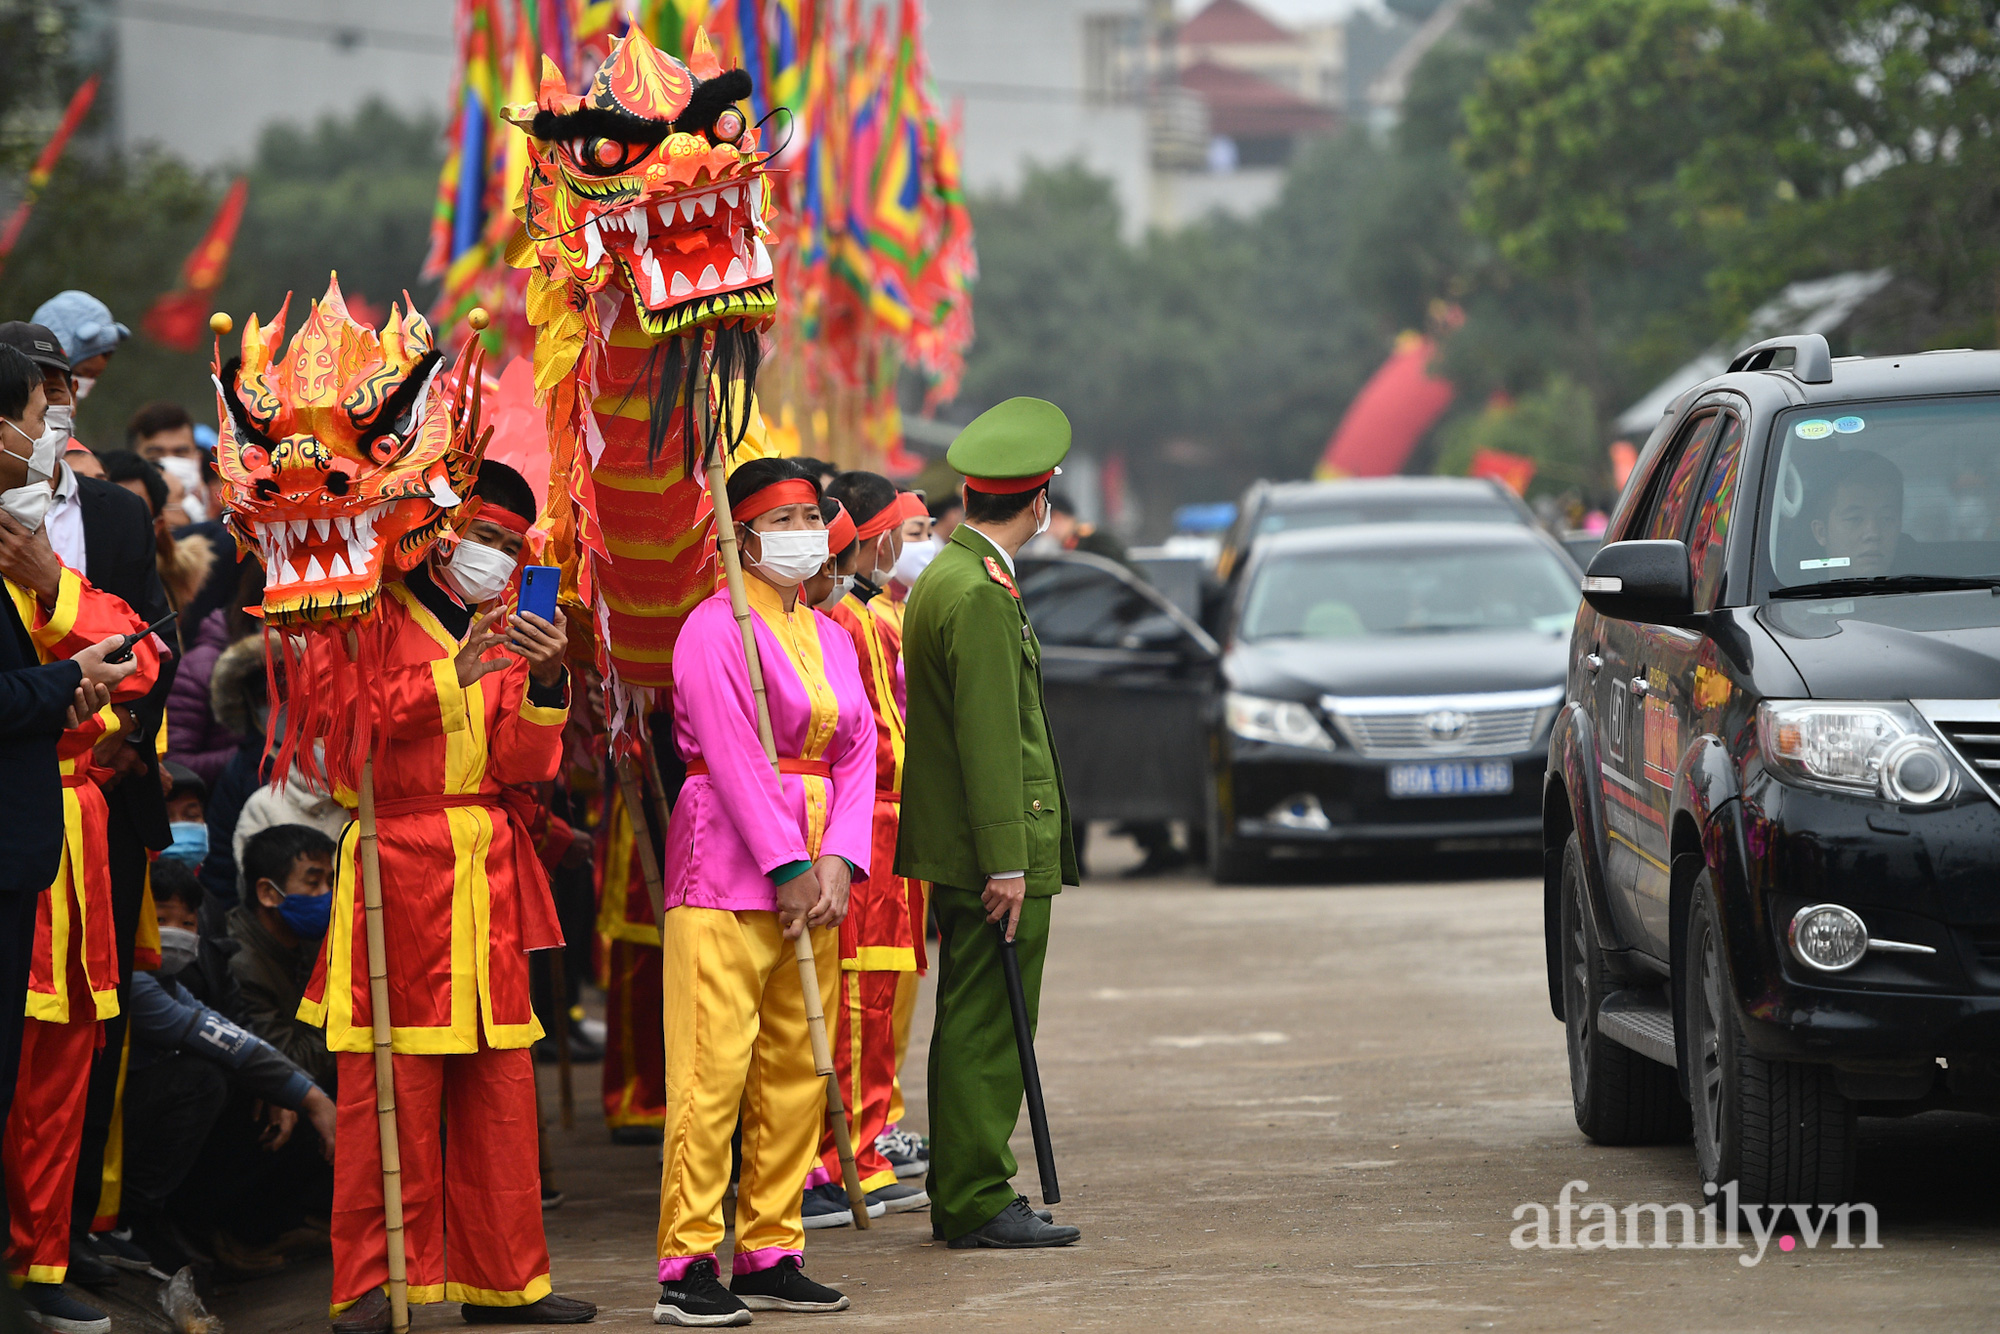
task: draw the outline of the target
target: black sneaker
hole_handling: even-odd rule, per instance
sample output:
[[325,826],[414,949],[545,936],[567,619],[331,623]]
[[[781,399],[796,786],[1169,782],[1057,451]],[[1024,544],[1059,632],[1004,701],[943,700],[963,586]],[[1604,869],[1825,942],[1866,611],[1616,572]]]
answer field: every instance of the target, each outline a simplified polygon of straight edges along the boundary
[[114,1267],[144,1273],[153,1268],[151,1256],[133,1241],[131,1229],[127,1227],[116,1231],[87,1234],[87,1242],[99,1259]]
[[838,1183],[827,1182],[804,1191],[802,1207],[802,1224],[805,1229],[812,1230],[851,1226],[853,1222],[853,1215],[843,1187]]
[[[1045,1223],[1053,1223],[1052,1211],[1045,1208],[1031,1210],[1035,1217]],[[940,1241],[946,1240],[941,1224],[934,1215],[932,1230],[932,1239]]]
[[67,1334],[110,1334],[111,1320],[106,1314],[66,1294],[61,1284],[29,1282],[23,1285],[18,1294],[27,1309],[26,1313],[31,1323]]
[[71,1244],[65,1281],[92,1289],[116,1287],[120,1272],[104,1261],[91,1246],[81,1239],[74,1239]]
[[748,1309],[812,1313],[836,1312],[848,1309],[850,1299],[837,1291],[808,1279],[803,1273],[800,1258],[787,1255],[774,1266],[754,1272],[733,1275],[729,1289]]
[[704,1258],[692,1264],[678,1279],[662,1283],[660,1299],[653,1310],[653,1322],[657,1325],[692,1327],[717,1327],[749,1325],[752,1319],[749,1307],[719,1282],[716,1262],[711,1258]]
[[950,1249],[996,1248],[1003,1249],[1058,1247],[1070,1245],[1081,1237],[1080,1229],[1070,1226],[1053,1224],[1031,1208],[1023,1195],[1018,1197],[984,1226],[947,1242]]
[[896,1182],[867,1193],[865,1197],[871,1208],[871,1218],[874,1206],[881,1203],[887,1213],[903,1213],[928,1208],[930,1203],[929,1196],[921,1187],[900,1182]]

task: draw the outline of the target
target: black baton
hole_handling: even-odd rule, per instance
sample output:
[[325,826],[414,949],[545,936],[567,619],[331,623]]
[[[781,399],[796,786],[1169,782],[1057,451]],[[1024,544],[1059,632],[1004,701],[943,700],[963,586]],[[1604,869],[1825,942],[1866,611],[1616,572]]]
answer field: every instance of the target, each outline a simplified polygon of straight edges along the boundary
[[1028,1112],[1040,1179],[1043,1204],[1053,1207],[1061,1199],[1036,1055],[1015,943],[1005,938],[1006,925],[1003,921],[999,928],[1003,934],[1002,960],[1013,1020]]

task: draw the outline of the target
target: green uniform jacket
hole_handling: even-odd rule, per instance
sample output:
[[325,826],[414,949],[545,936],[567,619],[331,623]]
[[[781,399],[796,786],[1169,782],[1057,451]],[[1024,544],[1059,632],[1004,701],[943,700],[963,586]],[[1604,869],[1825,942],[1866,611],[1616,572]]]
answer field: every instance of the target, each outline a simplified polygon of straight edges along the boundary
[[1049,896],[1079,879],[1068,805],[1043,700],[1038,643],[999,549],[963,523],[916,582],[906,608],[903,645],[907,693],[907,723],[902,808],[895,868],[900,875],[978,891],[993,872],[1025,871],[1029,896]]

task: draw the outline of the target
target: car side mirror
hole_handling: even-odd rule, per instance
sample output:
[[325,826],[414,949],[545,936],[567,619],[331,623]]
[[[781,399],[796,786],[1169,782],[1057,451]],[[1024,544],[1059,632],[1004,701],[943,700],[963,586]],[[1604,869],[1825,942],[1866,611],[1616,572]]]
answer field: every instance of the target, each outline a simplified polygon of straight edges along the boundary
[[1599,549],[1591,560],[1582,585],[1583,598],[1602,615],[1619,620],[1666,625],[1685,625],[1694,618],[1690,561],[1686,544],[1677,540],[1634,540],[1610,543]]

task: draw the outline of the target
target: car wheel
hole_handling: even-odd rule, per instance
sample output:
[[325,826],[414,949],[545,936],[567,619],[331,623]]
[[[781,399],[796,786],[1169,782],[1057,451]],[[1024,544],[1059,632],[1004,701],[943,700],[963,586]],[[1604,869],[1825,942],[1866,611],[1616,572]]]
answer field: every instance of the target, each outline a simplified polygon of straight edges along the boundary
[[1738,1018],[1724,959],[1710,877],[1705,870],[1694,886],[1689,910],[1682,1023],[1678,1024],[1690,1087],[1697,1165],[1704,1183],[1720,1187],[1735,1180],[1740,1205],[1846,1203],[1853,1184],[1856,1119],[1853,1105],[1840,1094],[1830,1066],[1764,1059],[1749,1049]]
[[1269,861],[1267,854],[1260,848],[1229,836],[1223,832],[1223,820],[1215,794],[1211,790],[1208,813],[1206,843],[1207,867],[1211,878],[1217,885],[1255,883],[1268,875]]
[[1614,987],[1588,910],[1579,839],[1572,833],[1564,848],[1560,908],[1561,956],[1565,1025],[1575,1119],[1580,1130],[1599,1145],[1627,1145],[1685,1140],[1689,1132],[1689,1106],[1680,1094],[1676,1071],[1605,1037],[1598,1026],[1598,1012],[1604,998]]

